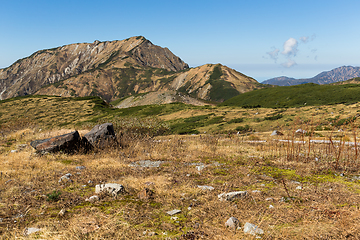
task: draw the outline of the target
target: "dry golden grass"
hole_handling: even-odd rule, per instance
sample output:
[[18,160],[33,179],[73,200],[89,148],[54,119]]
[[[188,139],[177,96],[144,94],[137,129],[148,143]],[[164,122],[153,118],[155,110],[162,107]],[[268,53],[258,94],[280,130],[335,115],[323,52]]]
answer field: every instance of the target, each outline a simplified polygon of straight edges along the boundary
[[[154,138],[122,139],[127,143],[125,148],[112,148],[102,151],[72,155],[60,154],[37,155],[30,146],[12,153],[19,144],[27,144],[32,140],[58,135],[70,130],[53,130],[23,129],[9,132],[0,138],[0,173],[0,239],[255,239],[252,235],[244,234],[243,230],[234,231],[225,227],[226,220],[232,216],[239,219],[241,228],[247,222],[258,225],[264,232],[263,239],[360,239],[359,215],[360,185],[354,176],[359,176],[359,159],[353,146],[335,142],[331,144],[307,144],[312,136],[298,136],[293,133],[301,124],[284,131],[284,136],[270,136],[270,132],[256,133],[249,135],[229,135],[162,136]],[[126,193],[116,198],[100,193],[100,202],[90,203],[84,200],[93,195],[95,185],[107,182],[120,183],[125,187]],[[248,190],[248,197],[230,202],[220,202],[217,194],[239,190]],[[134,167],[129,164],[142,160],[163,161],[159,168]],[[146,187],[154,192],[153,199],[141,200],[136,194]],[[27,237],[23,233],[26,227],[37,227],[42,230]],[[72,182],[59,184],[59,178],[67,173],[72,173]],[[175,220],[165,213],[174,209],[182,210]],[[352,132],[345,132],[340,140],[354,141]],[[196,185],[209,185],[215,187],[213,191],[200,190]],[[49,195],[60,190],[59,201],[52,201]],[[339,132],[324,132],[326,140]],[[195,166],[201,164],[207,165],[199,172]],[[144,231],[158,233],[154,236],[144,235]],[[63,209],[67,210],[63,217],[57,214]],[[75,166],[86,166],[84,170],[77,170]]]
[[[45,108],[50,104],[58,104],[57,98],[36,98],[26,103],[26,107],[16,100],[2,103],[0,137],[0,239],[255,239],[252,235],[244,234],[243,230],[234,231],[225,227],[226,220],[232,216],[239,219],[241,228],[247,221],[257,225],[265,231],[261,239],[360,239],[359,219],[360,182],[358,138],[358,119],[337,126],[338,120],[356,116],[358,108],[357,104],[346,106],[342,105],[315,107],[306,107],[299,109],[247,109],[223,107],[188,109],[159,116],[164,120],[170,120],[214,113],[214,116],[223,116],[226,121],[244,117],[244,123],[215,124],[199,128],[200,132],[232,131],[238,126],[247,124],[257,132],[241,134],[166,135],[151,138],[131,131],[145,124],[141,121],[136,125],[132,119],[122,121],[125,132],[121,140],[123,147],[115,147],[104,150],[70,155],[62,153],[39,155],[28,145],[32,140],[46,138],[70,132],[71,124],[62,129],[53,127],[71,121],[71,115],[81,112],[74,122],[79,122],[94,117],[93,105],[86,101],[68,102],[62,99],[63,108]],[[89,203],[84,200],[94,194],[95,185],[106,182],[119,183],[125,187],[126,193],[116,198],[101,193],[99,202]],[[226,192],[248,190],[248,197],[230,202],[220,202],[217,195]],[[149,168],[135,167],[130,164],[145,160],[162,161],[160,167]],[[138,193],[147,187],[154,192],[153,199],[139,199]],[[24,237],[24,228],[37,227],[42,231]],[[173,219],[165,213],[175,208],[183,211]],[[71,172],[72,182],[59,183],[60,177]],[[281,113],[283,118],[274,121],[262,119]],[[214,187],[213,191],[202,191],[197,185],[208,185]],[[284,136],[269,136],[274,129],[280,130]],[[306,130],[307,134],[294,134],[298,128]],[[329,143],[314,143],[309,140],[327,140]],[[79,130],[81,135],[87,132],[88,125]],[[195,166],[206,165],[200,172]],[[156,236],[149,236],[148,232],[157,232]],[[60,210],[67,210],[63,216],[59,215]],[[41,122],[35,120],[35,116],[41,116]],[[47,113],[41,113],[41,108],[47,109]],[[85,166],[83,170],[76,169],[77,166]]]

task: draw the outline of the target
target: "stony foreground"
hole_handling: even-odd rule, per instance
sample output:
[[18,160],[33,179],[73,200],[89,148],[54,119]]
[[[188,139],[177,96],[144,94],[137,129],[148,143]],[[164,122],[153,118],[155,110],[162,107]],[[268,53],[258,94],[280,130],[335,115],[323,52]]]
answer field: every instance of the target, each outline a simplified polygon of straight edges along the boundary
[[40,139],[60,135],[63,131],[42,132],[26,129],[3,136],[1,141],[0,170],[0,239],[24,238],[29,239],[253,239],[257,237],[263,239],[358,239],[360,230],[358,223],[360,216],[359,206],[360,192],[358,161],[354,146],[324,144],[282,141],[284,136],[270,136],[271,133],[246,136],[214,136],[210,135],[182,136],[170,136],[136,139],[123,139],[123,147],[113,147],[86,153],[71,154],[57,153],[37,154],[28,144],[34,139]]

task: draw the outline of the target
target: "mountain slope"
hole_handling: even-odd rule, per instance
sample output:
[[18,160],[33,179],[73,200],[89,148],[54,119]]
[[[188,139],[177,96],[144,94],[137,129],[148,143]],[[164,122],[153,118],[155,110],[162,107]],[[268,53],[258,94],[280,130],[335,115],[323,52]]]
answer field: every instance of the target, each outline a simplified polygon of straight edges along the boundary
[[360,84],[344,84],[340,85],[330,84],[320,85],[312,83],[307,84],[305,84],[290,86],[278,86],[265,88],[241,94],[222,103],[221,106],[238,106],[248,108],[266,107],[267,108],[285,108],[292,107],[313,106],[339,104],[352,104],[360,101]]
[[[257,81],[221,64],[208,64],[198,67],[189,69],[187,64],[178,57],[171,53],[169,49],[154,45],[148,40],[143,37],[133,37],[122,41],[102,42],[96,41],[91,44],[73,44],[53,49],[43,50],[35,53],[29,57],[18,61],[8,68],[0,70],[0,98],[5,99],[11,97],[32,94],[66,96],[99,96],[108,102],[135,95],[153,92],[173,96],[168,98],[177,101],[184,99],[188,102],[196,102],[195,99],[210,101],[221,102],[239,94],[262,86]],[[133,104],[152,104],[158,101],[155,97],[151,97]],[[176,98],[176,92],[188,97]],[[154,98],[154,102],[149,100]]]
[[288,86],[302,84],[306,83],[327,84],[343,81],[349,80],[349,79],[357,77],[360,77],[360,67],[345,66],[341,66],[343,67],[336,68],[329,71],[325,71],[317,75],[312,78],[302,79],[297,79],[285,77],[279,77],[270,79],[263,82],[261,83],[265,84],[269,84],[283,86]]
[[102,69],[104,67],[109,67],[120,68],[127,64],[131,64],[143,67],[161,68],[170,71],[178,71],[188,68],[188,65],[179,58],[173,54],[167,49],[154,45],[143,37],[134,37],[120,41],[101,42],[73,44],[51,49],[39,51],[28,57],[19,60],[9,67],[4,69],[0,69],[0,99],[4,99],[12,97],[33,94],[43,86],[50,84],[56,83],[62,80],[84,73]]
[[[119,68],[115,68],[99,69],[81,74],[51,85],[46,86],[37,91],[36,94],[45,95],[76,96],[84,96],[95,95],[100,96],[108,102],[133,95],[159,91],[164,92],[174,90],[184,95],[189,95],[193,98],[209,101],[214,101],[221,102],[241,93],[249,91],[262,86],[257,81],[225,66],[209,64],[194,68],[184,70],[177,72],[172,72],[160,69],[150,68],[144,68],[127,64],[127,67]],[[156,102],[150,102],[146,104],[153,104]],[[140,103],[142,105],[147,103]]]

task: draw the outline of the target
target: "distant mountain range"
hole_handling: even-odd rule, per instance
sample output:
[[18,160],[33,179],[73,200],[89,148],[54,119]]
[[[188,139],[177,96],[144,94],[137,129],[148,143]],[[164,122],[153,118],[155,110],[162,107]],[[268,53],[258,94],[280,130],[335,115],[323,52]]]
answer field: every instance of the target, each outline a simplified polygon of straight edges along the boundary
[[356,77],[360,77],[360,67],[346,66],[342,66],[329,71],[325,71],[311,78],[297,79],[283,76],[270,79],[267,80],[262,82],[264,84],[268,84],[282,86],[286,86],[297,85],[307,83],[313,83],[322,85],[323,84],[330,84],[332,83],[345,81]]

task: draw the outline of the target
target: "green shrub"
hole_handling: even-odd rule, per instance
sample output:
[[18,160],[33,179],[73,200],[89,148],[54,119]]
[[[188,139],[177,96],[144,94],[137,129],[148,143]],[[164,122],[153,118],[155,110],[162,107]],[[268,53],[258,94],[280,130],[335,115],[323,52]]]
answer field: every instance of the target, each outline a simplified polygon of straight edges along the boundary
[[228,124],[235,123],[241,123],[245,120],[242,118],[235,118],[227,122]]
[[59,200],[61,193],[62,192],[54,190],[52,193],[46,194],[47,198],[46,200],[49,201],[53,201],[55,202]]
[[348,104],[355,103],[360,101],[360,84],[328,85],[329,84],[319,85],[311,83],[292,86],[278,86],[265,88],[243,93],[228,100],[221,104],[223,106],[235,106],[248,107],[259,106],[269,108],[283,108],[307,106],[315,106],[337,104]]
[[252,131],[249,125],[244,125],[246,126],[238,126],[235,130],[241,133],[243,133]]
[[271,116],[267,117],[264,117],[264,120],[273,120],[271,121],[280,119],[284,116],[282,114],[278,114],[276,115]]

